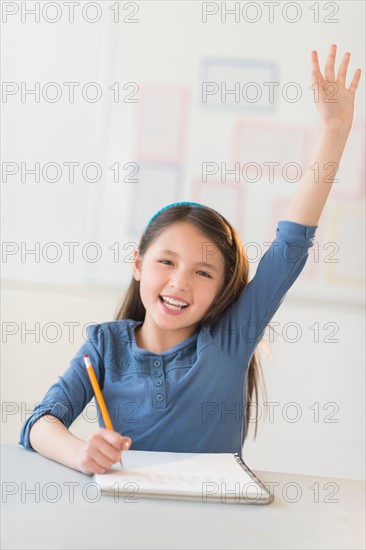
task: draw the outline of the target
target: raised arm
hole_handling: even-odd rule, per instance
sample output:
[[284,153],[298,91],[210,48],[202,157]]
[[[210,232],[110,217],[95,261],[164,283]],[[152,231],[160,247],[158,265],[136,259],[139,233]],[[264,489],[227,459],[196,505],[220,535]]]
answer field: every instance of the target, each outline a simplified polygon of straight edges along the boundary
[[349,88],[346,88],[347,69],[351,54],[346,52],[340,65],[336,80],[334,70],[336,54],[336,46],[334,43],[330,48],[325,68],[325,79],[320,70],[316,49],[312,51],[312,67],[311,74],[316,106],[322,118],[322,129],[309,166],[305,172],[298,189],[287,210],[285,219],[294,222],[307,225],[317,225],[334,180],[352,125],[354,110],[354,100],[361,74],[361,69],[356,69]]

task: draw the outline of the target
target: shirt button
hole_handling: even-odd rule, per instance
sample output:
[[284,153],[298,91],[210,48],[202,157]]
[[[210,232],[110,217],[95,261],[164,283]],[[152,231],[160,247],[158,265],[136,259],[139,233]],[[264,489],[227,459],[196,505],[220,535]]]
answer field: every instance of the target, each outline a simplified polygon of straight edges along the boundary
[[160,371],[156,371],[155,373],[155,377],[161,377],[162,376],[162,372]]
[[162,385],[162,381],[160,380],[156,380],[155,383],[156,386],[161,386]]
[[156,400],[158,401],[162,401],[163,399],[163,395],[161,394],[157,394],[156,396]]
[[156,367],[160,366],[160,361],[156,360],[154,362],[154,366]]

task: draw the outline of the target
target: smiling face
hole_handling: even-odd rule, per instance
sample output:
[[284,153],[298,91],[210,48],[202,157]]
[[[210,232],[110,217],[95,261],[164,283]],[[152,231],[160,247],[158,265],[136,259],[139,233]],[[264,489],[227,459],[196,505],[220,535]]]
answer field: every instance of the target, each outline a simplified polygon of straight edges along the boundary
[[[188,221],[174,223],[161,233],[149,248],[141,259],[136,249],[133,270],[135,279],[140,282],[140,291],[141,299],[146,310],[145,320],[139,331],[139,341],[150,350],[163,348],[168,349],[181,342],[193,334],[199,322],[211,307],[222,288],[224,283],[225,271],[224,257],[212,241]],[[176,300],[190,305],[180,310],[165,304],[160,296],[172,297]]]

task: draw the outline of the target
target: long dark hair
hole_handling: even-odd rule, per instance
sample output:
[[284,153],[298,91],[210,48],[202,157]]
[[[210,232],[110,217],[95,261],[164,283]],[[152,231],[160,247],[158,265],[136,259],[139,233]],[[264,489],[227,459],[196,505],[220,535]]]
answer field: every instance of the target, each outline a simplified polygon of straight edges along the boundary
[[[236,300],[248,283],[249,273],[249,262],[242,241],[233,227],[221,214],[208,207],[185,205],[171,207],[161,212],[148,226],[141,238],[138,246],[140,257],[143,257],[147,250],[165,229],[175,222],[189,221],[193,225],[217,246],[225,259],[225,279],[224,284],[212,306],[197,326],[197,330],[217,322],[228,306]],[[115,314],[115,320],[132,319],[138,321],[144,321],[146,311],[140,296],[140,282],[133,277]],[[251,408],[254,396],[257,404],[259,380],[266,394],[259,354],[258,345],[249,363],[247,378],[246,396],[246,431],[248,431],[250,421],[252,417]],[[255,419],[255,439],[257,432],[257,423],[258,419],[256,414]]]

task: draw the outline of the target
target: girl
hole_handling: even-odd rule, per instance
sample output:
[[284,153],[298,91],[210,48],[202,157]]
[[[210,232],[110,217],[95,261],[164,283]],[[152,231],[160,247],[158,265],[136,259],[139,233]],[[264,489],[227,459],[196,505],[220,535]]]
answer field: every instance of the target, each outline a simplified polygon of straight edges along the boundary
[[[307,170],[289,207],[284,221],[279,221],[274,242],[262,258],[253,279],[248,283],[248,261],[240,238],[228,221],[216,211],[201,204],[188,202],[167,205],[156,213],[146,227],[134,256],[133,277],[115,321],[89,326],[88,339],[72,360],[69,368],[49,390],[22,428],[19,444],[86,474],[103,473],[119,460],[121,450],[128,448],[161,451],[186,452],[241,452],[250,417],[250,404],[257,391],[259,368],[257,349],[266,327],[306,263],[320,216],[331,187],[327,163],[339,163],[352,125],[355,93],[360,79],[360,68],[356,71],[348,89],[345,85],[350,53],[344,55],[336,79],[334,71],[336,46],[332,44],[325,67],[325,79],[321,74],[316,50],[312,52],[312,82],[319,90],[318,110],[322,119],[322,130],[311,164],[319,163],[319,181],[313,182],[313,171]],[[94,395],[83,361],[84,353],[89,354],[103,392],[115,432],[102,427],[86,442],[71,434],[68,429]],[[337,90],[337,101],[327,101],[327,87],[332,94]]]

